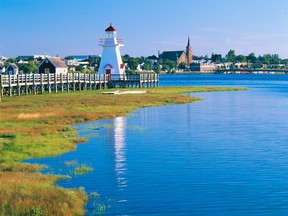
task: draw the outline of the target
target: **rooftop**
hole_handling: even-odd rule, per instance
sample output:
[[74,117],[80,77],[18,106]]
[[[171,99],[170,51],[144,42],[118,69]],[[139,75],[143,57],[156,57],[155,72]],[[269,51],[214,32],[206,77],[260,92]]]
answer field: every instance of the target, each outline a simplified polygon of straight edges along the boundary
[[105,31],[105,32],[109,31],[116,32],[117,31],[113,26],[111,22],[110,25]]

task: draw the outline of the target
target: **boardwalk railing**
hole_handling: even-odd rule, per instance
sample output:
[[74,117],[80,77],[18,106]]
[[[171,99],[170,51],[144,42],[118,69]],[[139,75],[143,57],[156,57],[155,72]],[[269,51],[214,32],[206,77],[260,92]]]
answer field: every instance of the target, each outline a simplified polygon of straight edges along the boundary
[[64,91],[75,91],[102,89],[102,88],[139,86],[139,88],[145,87],[157,87],[159,83],[159,75],[154,73],[141,74],[129,75],[117,75],[95,74],[71,73],[65,73],[63,74],[30,74],[8,75],[0,75],[0,100],[4,95],[8,95],[35,94],[47,92],[49,93],[53,92]]

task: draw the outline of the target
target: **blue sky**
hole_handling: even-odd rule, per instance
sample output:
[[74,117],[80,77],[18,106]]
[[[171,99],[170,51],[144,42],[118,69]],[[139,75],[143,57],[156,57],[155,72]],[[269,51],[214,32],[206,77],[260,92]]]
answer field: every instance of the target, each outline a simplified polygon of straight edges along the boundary
[[236,54],[242,54],[247,55],[252,52],[257,55],[278,53],[282,58],[288,58],[288,0],[271,0],[267,1],[261,0],[188,0],[0,0],[1,31],[0,36],[0,55],[11,57],[20,55],[43,54],[63,56],[81,54],[101,54],[102,48],[98,46],[98,39],[105,36],[104,31],[111,21],[118,31],[118,37],[124,39],[125,45],[121,50],[121,54],[128,54],[132,56],[142,56],[157,55],[158,51],[184,50],[187,43],[187,37],[190,36],[191,44],[195,55],[204,55],[214,53],[225,55],[231,49],[235,50]]

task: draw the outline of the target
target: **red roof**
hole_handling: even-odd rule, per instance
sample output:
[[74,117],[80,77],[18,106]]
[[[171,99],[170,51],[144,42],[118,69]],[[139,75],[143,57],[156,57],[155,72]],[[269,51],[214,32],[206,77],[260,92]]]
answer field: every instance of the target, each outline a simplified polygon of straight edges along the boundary
[[112,23],[110,23],[110,25],[105,31],[105,32],[110,31],[114,32],[115,31],[116,32],[117,31],[112,25]]

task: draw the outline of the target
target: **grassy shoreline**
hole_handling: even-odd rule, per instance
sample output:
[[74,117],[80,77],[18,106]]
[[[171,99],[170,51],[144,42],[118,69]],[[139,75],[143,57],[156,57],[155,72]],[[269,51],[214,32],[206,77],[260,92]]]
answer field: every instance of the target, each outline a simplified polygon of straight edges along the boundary
[[201,99],[184,95],[182,93],[197,92],[247,90],[243,88],[210,87],[163,87],[159,88],[149,89],[148,94],[131,95],[133,94],[113,95],[104,95],[99,91],[72,92],[47,95],[26,96],[6,98],[0,103],[0,110],[1,116],[0,123],[0,215],[17,215],[21,214],[32,215],[55,215],[84,215],[84,206],[88,198],[84,191],[80,189],[71,190],[55,187],[54,184],[59,177],[42,175],[38,172],[42,167],[23,164],[21,160],[32,158],[45,157],[62,154],[69,151],[76,149],[76,144],[86,141],[77,137],[77,131],[69,125],[82,122],[93,121],[105,118],[113,118],[117,116],[123,116],[130,112],[143,107],[185,103],[190,103]]

